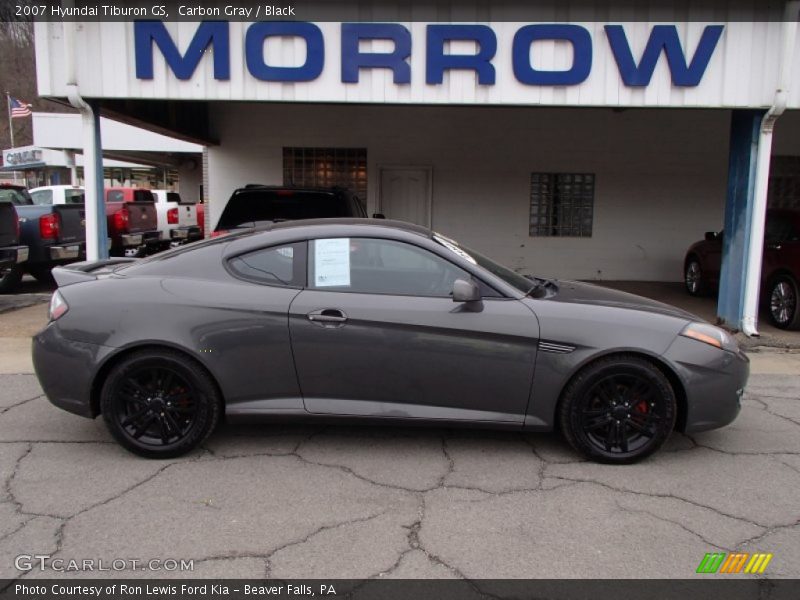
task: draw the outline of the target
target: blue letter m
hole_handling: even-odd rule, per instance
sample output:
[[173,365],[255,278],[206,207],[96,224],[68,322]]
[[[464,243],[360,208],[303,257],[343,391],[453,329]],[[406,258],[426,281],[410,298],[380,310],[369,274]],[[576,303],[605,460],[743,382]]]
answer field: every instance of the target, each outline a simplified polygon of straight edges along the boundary
[[647,86],[651,79],[662,49],[666,55],[673,84],[677,86],[697,86],[700,82],[723,30],[723,25],[706,26],[700,40],[691,63],[687,67],[686,58],[678,36],[677,29],[674,25],[657,25],[653,27],[641,60],[637,67],[622,25],[606,25],[605,30],[623,82],[628,86]]
[[180,53],[164,24],[159,21],[135,21],[134,26],[135,60],[136,75],[137,79],[153,79],[153,43],[158,46],[168,65],[178,79],[187,80],[191,78],[205,52],[212,46],[214,78],[218,80],[226,80],[230,79],[229,26],[228,22],[219,22],[207,21],[200,24],[183,57]]

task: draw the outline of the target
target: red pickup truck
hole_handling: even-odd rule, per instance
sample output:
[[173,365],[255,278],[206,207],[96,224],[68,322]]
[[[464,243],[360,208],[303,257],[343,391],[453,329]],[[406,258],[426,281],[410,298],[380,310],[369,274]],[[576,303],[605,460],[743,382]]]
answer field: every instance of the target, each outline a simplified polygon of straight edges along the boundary
[[158,228],[157,213],[154,197],[149,190],[129,187],[111,187],[105,189],[105,196],[108,234],[110,241],[110,255],[116,256],[138,257],[155,253],[169,246],[169,240],[164,241]]

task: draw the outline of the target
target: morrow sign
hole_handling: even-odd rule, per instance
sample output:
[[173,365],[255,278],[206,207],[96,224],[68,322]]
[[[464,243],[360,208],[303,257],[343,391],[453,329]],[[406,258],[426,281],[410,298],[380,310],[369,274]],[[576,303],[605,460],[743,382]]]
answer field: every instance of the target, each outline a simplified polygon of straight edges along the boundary
[[[532,86],[575,86],[586,80],[591,74],[594,42],[588,29],[576,24],[526,24],[514,32],[511,56],[514,78],[522,84]],[[643,53],[635,57],[624,25],[607,24],[603,29],[622,82],[628,87],[645,87],[649,85],[658,61],[665,57],[673,86],[694,87],[700,83],[724,30],[724,25],[706,25],[693,52],[686,51],[675,25],[652,25]],[[268,82],[308,82],[319,78],[325,68],[325,38],[319,26],[309,22],[270,21],[252,23],[244,32],[243,49],[247,71],[255,79]],[[231,60],[230,24],[226,21],[206,21],[199,23],[185,51],[181,52],[164,23],[157,21],[136,21],[134,27],[135,73],[139,80],[153,80],[156,49],[178,80],[190,80],[202,59],[213,61],[213,78],[221,81],[230,80]],[[463,70],[475,72],[478,85],[491,86],[496,84],[497,35],[490,25],[478,24],[428,24],[425,29],[425,82],[429,85],[441,85],[448,70]],[[340,27],[341,51],[341,82],[358,84],[360,72],[367,69],[386,69],[391,71],[394,85],[411,84],[412,33],[405,25],[394,23],[342,23]],[[264,52],[265,42],[274,37],[302,39],[306,48],[305,63],[295,66],[275,65]],[[568,44],[572,47],[572,63],[567,69],[549,69],[534,65],[535,43],[544,41]],[[394,46],[390,52],[363,51],[362,42],[387,39]],[[449,42],[471,42],[476,50],[472,53],[450,53]]]

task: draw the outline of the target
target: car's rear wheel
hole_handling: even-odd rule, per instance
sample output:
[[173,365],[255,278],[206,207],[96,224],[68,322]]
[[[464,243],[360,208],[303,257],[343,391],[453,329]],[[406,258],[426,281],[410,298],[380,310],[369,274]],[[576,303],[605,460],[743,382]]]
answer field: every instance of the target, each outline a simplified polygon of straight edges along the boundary
[[684,279],[687,291],[690,295],[699,296],[705,293],[706,287],[705,280],[704,282],[702,267],[698,258],[693,256],[686,261],[685,268],[685,275]]
[[0,294],[12,293],[16,290],[20,283],[23,275],[22,269],[18,266],[14,266],[4,270],[0,270]]
[[800,325],[800,308],[798,305],[798,287],[797,282],[788,275],[777,277],[770,286],[769,299],[769,311],[772,322],[778,327],[784,329],[797,329]]
[[676,417],[676,401],[675,394],[668,380],[658,368],[642,358],[626,355],[602,359],[586,367],[569,383],[562,398],[559,417],[563,434],[570,444],[589,459],[600,462],[618,464],[634,463],[655,452],[668,438],[674,426]]
[[111,433],[122,446],[139,455],[150,458],[171,458],[187,453],[201,444],[213,430],[219,419],[222,402],[214,382],[203,368],[188,357],[170,350],[143,350],[126,356],[110,370],[101,390],[101,411]]

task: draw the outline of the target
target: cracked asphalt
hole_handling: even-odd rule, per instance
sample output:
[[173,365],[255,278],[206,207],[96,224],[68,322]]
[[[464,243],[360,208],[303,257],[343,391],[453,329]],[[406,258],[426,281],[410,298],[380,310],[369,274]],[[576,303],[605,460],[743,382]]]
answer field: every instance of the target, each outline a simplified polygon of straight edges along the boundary
[[739,419],[726,429],[690,436],[674,434],[661,452],[637,466],[615,467],[584,462],[556,435],[448,429],[280,426],[222,426],[200,451],[182,459],[150,462],[127,453],[112,441],[101,420],[91,421],[57,410],[44,398],[33,374],[0,375],[0,475],[3,485],[0,507],[0,578],[60,576],[52,571],[17,572],[13,558],[21,554],[45,554],[64,559],[193,559],[194,571],[182,573],[131,571],[83,574],[87,576],[154,576],[272,578],[690,578],[706,552],[742,550],[774,553],[765,577],[800,577],[800,374],[800,360],[792,360],[789,372],[752,375]]

